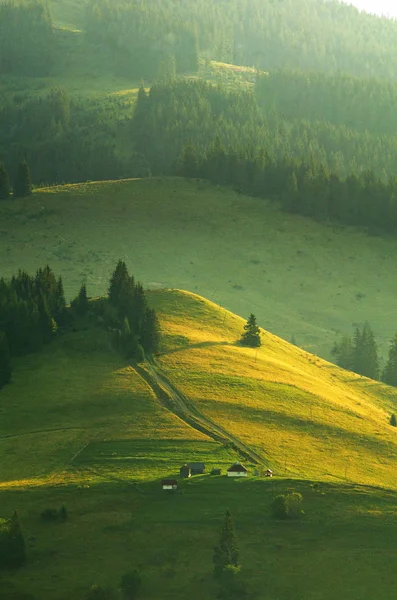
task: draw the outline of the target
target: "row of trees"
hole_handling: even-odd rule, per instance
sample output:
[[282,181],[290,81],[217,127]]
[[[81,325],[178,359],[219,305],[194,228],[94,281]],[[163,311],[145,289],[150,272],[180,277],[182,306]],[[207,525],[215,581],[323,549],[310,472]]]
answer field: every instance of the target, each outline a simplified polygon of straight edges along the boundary
[[332,352],[336,359],[338,366],[355,372],[375,380],[381,379],[386,384],[397,387],[397,332],[394,336],[390,343],[387,362],[382,372],[380,371],[377,347],[374,334],[367,321],[362,327],[356,326],[353,336],[346,335],[342,336],[341,340],[334,345]]
[[[12,357],[38,351],[45,344],[50,342],[57,331],[70,327],[76,318],[85,317],[89,311],[89,304],[86,285],[82,285],[77,296],[72,300],[70,309],[66,306],[62,277],[56,278],[49,265],[37,270],[34,277],[21,270],[8,281],[0,278],[0,388],[10,381],[12,370]],[[125,263],[120,260],[110,279],[109,286],[109,298],[98,304],[97,310],[106,326],[112,330],[115,343],[125,358],[144,359],[145,353],[154,353],[159,349],[160,335],[159,323],[155,311],[149,307],[142,285],[129,275]]]

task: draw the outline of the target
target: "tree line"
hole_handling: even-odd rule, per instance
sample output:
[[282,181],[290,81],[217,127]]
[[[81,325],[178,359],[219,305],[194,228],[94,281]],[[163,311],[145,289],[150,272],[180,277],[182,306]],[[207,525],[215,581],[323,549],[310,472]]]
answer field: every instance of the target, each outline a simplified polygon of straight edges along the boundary
[[92,305],[91,312],[87,294],[86,285],[82,284],[78,294],[67,307],[61,276],[56,278],[50,266],[38,269],[34,277],[21,270],[9,280],[0,279],[0,388],[10,382],[12,373],[12,358],[39,351],[44,345],[51,342],[57,333],[68,330],[75,325],[77,320],[91,314],[98,318],[111,331],[112,341],[125,358],[141,361],[145,356],[158,351],[160,340],[160,328],[156,312],[149,307],[142,285],[129,275],[124,261],[119,261],[109,281],[109,297]]
[[387,362],[382,371],[380,368],[377,347],[374,334],[370,325],[367,321],[362,327],[356,325],[353,336],[343,335],[339,342],[336,342],[331,352],[336,359],[338,366],[375,380],[380,380],[389,385],[397,387],[397,333],[395,334],[390,343]]

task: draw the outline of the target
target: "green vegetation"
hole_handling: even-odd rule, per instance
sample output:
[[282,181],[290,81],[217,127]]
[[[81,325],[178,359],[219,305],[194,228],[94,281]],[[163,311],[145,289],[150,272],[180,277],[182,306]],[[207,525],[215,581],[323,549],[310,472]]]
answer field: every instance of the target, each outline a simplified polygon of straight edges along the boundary
[[240,343],[244,346],[254,347],[258,347],[261,345],[260,330],[257,324],[255,315],[251,313],[249,318],[244,326],[244,332],[240,339]]
[[[374,577],[377,573],[376,594],[380,600],[388,599],[396,577],[388,562],[394,538],[395,435],[387,420],[396,401],[393,389],[347,373],[263,331],[265,345],[255,350],[237,344],[244,321],[196,295],[177,291],[153,291],[148,294],[149,305],[158,313],[164,338],[156,366],[202,415],[261,454],[264,466],[273,466],[274,478],[252,477],[255,466],[245,459],[250,475],[245,481],[209,475],[213,466],[224,469],[237,459],[235,447],[214,440],[182,420],[171,401],[166,409],[162,394],[149,386],[138,372],[110,349],[107,336],[100,323],[82,321],[77,331],[64,333],[38,353],[16,359],[13,384],[2,389],[3,412],[0,451],[7,458],[2,469],[0,488],[2,510],[9,515],[16,506],[27,545],[27,567],[17,573],[5,572],[0,587],[2,595],[25,591],[47,600],[86,596],[92,586],[118,591],[123,575],[136,568],[143,580],[140,597],[155,600],[165,588],[174,599],[212,597],[219,593],[260,594],[264,586],[273,595],[308,594],[313,585],[322,587],[326,600],[349,591],[365,600],[375,594]],[[243,571],[224,574],[220,582],[212,578],[212,557],[217,528],[228,508],[234,518]],[[283,525],[272,519],[270,511],[274,496],[298,493],[305,498],[305,518]],[[206,463],[207,474],[180,481],[178,492],[169,496],[161,490],[160,481],[164,476],[178,476],[180,466],[195,459]],[[64,504],[70,517],[62,523],[46,524],[39,517],[45,508]],[[26,451],[34,444],[35,451],[27,462]],[[96,314],[95,304],[102,300],[90,300],[90,309]],[[302,574],[310,563],[310,580]],[[252,353],[259,352],[256,364]],[[391,536],[384,537],[385,526]]]
[[219,578],[220,578],[224,570],[230,567],[239,567],[239,551],[233,523],[229,509],[227,510],[225,516],[224,522],[222,527],[219,541],[214,550],[213,559],[214,575]]
[[[397,287],[393,274],[397,257],[396,243],[393,239],[367,235],[355,229],[346,230],[333,224],[321,224],[279,211],[276,204],[258,200],[203,181],[190,181],[177,178],[153,178],[141,180],[94,183],[46,188],[35,192],[32,197],[0,202],[0,215],[3,233],[0,239],[1,272],[9,278],[21,266],[31,274],[49,261],[55,272],[65,273],[64,286],[67,300],[75,298],[84,280],[91,296],[106,294],[109,277],[120,257],[125,257],[130,267],[139,247],[139,268],[145,288],[178,287],[197,292],[244,316],[253,312],[263,327],[288,340],[293,331],[300,347],[328,358],[335,340],[350,329],[352,323],[370,322],[376,334],[380,367],[385,367],[396,309]],[[157,257],[167,255],[165,266]],[[242,325],[235,338],[241,335]]]
[[271,507],[271,513],[273,517],[280,519],[296,519],[302,516],[303,512],[301,507],[302,503],[302,494],[295,492],[292,493],[282,494],[276,497],[273,501]]

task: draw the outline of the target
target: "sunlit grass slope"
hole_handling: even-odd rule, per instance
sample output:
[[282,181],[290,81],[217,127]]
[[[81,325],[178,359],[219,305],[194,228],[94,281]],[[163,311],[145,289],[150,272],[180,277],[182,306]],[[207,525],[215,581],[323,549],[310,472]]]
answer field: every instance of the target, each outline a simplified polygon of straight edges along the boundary
[[183,291],[157,291],[152,296],[167,335],[166,344],[160,359],[160,364],[176,386],[197,404],[201,411],[264,456],[264,463],[282,475],[338,481],[347,480],[357,483],[397,489],[397,480],[395,468],[397,457],[397,431],[389,423],[390,414],[397,410],[397,390],[345,371],[290,344],[267,332],[262,333],[262,345],[260,349],[243,348],[236,343],[243,330],[244,320],[200,297]]
[[32,198],[3,201],[0,206],[0,274],[8,277],[21,267],[32,271],[46,263],[62,274],[68,298],[76,294],[82,281],[86,280],[90,296],[105,294],[108,280],[118,259],[123,258],[134,275],[149,287],[175,287],[198,293],[246,318],[253,311],[261,326],[288,340],[294,335],[298,345],[327,357],[335,341],[341,334],[352,332],[352,323],[370,321],[380,344],[381,355],[387,356],[388,343],[396,328],[395,317],[397,310],[397,279],[394,272],[397,259],[397,239],[370,237],[359,231],[320,224],[304,218],[283,213],[274,204],[238,194],[230,189],[211,185],[203,181],[192,181],[176,178],[148,179],[59,186],[36,191]]
[[170,466],[193,459],[201,452],[213,452],[216,461],[223,453],[221,446],[188,426],[158,403],[151,390],[132,368],[127,365],[112,351],[105,332],[94,328],[87,331],[69,333],[46,348],[42,353],[25,357],[17,364],[12,383],[1,390],[0,471],[0,488],[25,487],[58,484],[74,481],[80,484],[99,477],[108,478],[109,474],[129,480],[153,479],[168,473]]

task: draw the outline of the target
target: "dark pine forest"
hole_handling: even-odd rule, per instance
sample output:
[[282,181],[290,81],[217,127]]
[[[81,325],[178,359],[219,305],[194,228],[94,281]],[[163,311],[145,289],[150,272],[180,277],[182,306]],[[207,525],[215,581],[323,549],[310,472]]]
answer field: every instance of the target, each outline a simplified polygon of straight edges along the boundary
[[[327,219],[394,234],[397,227],[397,119],[396,112],[397,22],[359,13],[356,9],[336,1],[308,0],[218,0],[139,0],[120,1],[89,0],[81,12],[82,31],[79,38],[81,56],[100,65],[102,75],[115,74],[129,78],[132,86],[142,82],[135,107],[126,106],[122,98],[113,95],[92,100],[72,94],[62,87],[44,87],[40,93],[17,93],[0,99],[0,197],[7,198],[16,184],[18,165],[26,159],[33,185],[153,175],[176,175],[204,178],[254,196],[276,200],[286,210],[322,220]],[[42,0],[9,1],[0,5],[0,79],[6,83],[12,78],[45,79],[55,74],[62,75],[69,44],[76,38],[53,26],[50,8]],[[210,75],[212,60],[255,67],[252,83],[214,81]]]

